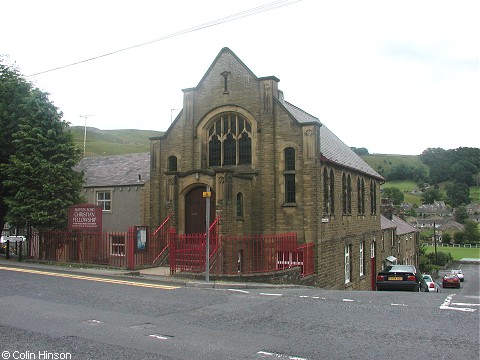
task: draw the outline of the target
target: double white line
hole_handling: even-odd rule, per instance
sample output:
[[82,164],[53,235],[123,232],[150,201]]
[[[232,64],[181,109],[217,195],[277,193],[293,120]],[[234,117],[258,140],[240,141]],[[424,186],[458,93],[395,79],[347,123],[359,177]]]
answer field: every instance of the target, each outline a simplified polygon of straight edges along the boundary
[[140,287],[162,289],[167,290],[171,290],[181,288],[178,286],[174,286],[155,284],[123,280],[114,279],[100,278],[89,276],[69,274],[52,272],[21,268],[7,267],[0,266],[0,270],[20,272],[42,275],[52,276],[82,280],[98,282],[109,283]]

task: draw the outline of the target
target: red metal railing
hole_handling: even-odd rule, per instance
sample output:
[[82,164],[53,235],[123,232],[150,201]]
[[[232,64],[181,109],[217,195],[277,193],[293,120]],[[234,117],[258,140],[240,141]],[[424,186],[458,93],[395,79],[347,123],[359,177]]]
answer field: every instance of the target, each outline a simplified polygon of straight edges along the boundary
[[53,231],[47,231],[33,232],[31,237],[30,246],[30,257],[35,259],[42,260],[64,262],[83,263],[98,264],[116,267],[126,267],[127,243],[130,235],[126,232],[92,232],[72,230],[57,230]]
[[[227,275],[240,274],[251,274],[269,272],[300,266],[302,277],[314,273],[313,244],[305,244],[298,247],[296,234],[260,235],[236,236],[214,236],[211,232],[210,242],[210,273],[215,274],[223,274]],[[205,271],[205,234],[195,234],[179,235],[172,232],[172,243],[170,253],[170,265],[171,273],[180,272],[192,272],[196,273]]]
[[[139,249],[136,243],[137,239],[134,226],[126,232],[93,232],[73,230],[69,231],[52,231],[34,232],[29,242],[31,258],[50,261],[100,264],[115,267],[132,269],[158,264],[168,255],[171,273],[180,272],[205,272],[206,234],[177,234],[171,226],[171,214],[154,233],[148,234],[145,249]],[[209,261],[211,274],[252,274],[276,271],[296,266],[300,266],[303,277],[314,273],[314,244],[298,244],[296,234],[227,236],[219,234],[219,218],[218,216],[209,228],[210,250]]]
[[170,239],[169,235],[171,226],[171,222],[172,214],[170,214],[160,226],[156,229],[151,238],[151,244],[150,253],[153,253],[154,258],[151,264],[155,265],[161,262],[168,254],[170,243]]

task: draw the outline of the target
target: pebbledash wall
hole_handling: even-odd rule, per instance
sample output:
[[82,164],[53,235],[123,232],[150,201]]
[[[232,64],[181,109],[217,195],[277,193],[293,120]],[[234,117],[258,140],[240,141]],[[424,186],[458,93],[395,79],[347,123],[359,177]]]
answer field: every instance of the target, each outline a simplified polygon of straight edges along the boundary
[[214,215],[221,215],[220,233],[225,234],[271,234],[295,232],[300,243],[315,243],[315,274],[305,280],[317,286],[335,289],[372,289],[375,274],[380,270],[384,260],[377,252],[381,237],[380,214],[380,184],[385,180],[315,117],[286,101],[275,76],[257,77],[229,48],[223,48],[196,87],[183,90],[183,108],[163,137],[151,138],[150,165],[150,196],[149,225],[153,228],[159,225],[169,214],[173,214],[174,225],[179,233],[194,229],[193,222],[198,214],[192,208],[199,199],[193,196],[210,185]]

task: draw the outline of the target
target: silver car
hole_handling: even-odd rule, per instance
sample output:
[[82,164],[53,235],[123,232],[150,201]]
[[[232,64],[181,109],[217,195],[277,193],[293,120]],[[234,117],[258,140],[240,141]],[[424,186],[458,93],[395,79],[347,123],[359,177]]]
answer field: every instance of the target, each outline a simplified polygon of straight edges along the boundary
[[440,290],[440,287],[434,280],[431,275],[425,274],[422,275],[423,280],[426,285],[425,293],[426,292],[437,292],[437,294]]

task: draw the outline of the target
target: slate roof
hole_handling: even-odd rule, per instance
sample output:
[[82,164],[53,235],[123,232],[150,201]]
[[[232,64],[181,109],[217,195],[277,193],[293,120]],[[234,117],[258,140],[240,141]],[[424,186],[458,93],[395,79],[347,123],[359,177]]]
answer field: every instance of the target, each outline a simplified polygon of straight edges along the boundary
[[397,232],[396,230],[397,235],[402,235],[415,232],[418,230],[412,226],[398,217],[394,215],[392,217],[392,222],[396,224],[397,226]]
[[[323,157],[330,161],[371,176],[383,180],[383,177],[372,168],[359,156],[349,147],[345,144],[322,123],[320,130],[320,150]],[[298,122],[303,124],[312,123],[320,123],[319,119],[309,114],[286,101],[279,100],[285,108]]]
[[394,228],[398,227],[397,226],[396,224],[385,216],[383,215],[381,215],[381,229],[384,230]]
[[150,177],[150,153],[136,153],[130,154],[106,156],[84,157],[74,169],[78,171],[85,171],[84,177],[85,181],[85,187],[118,186],[122,186],[143,185]]

